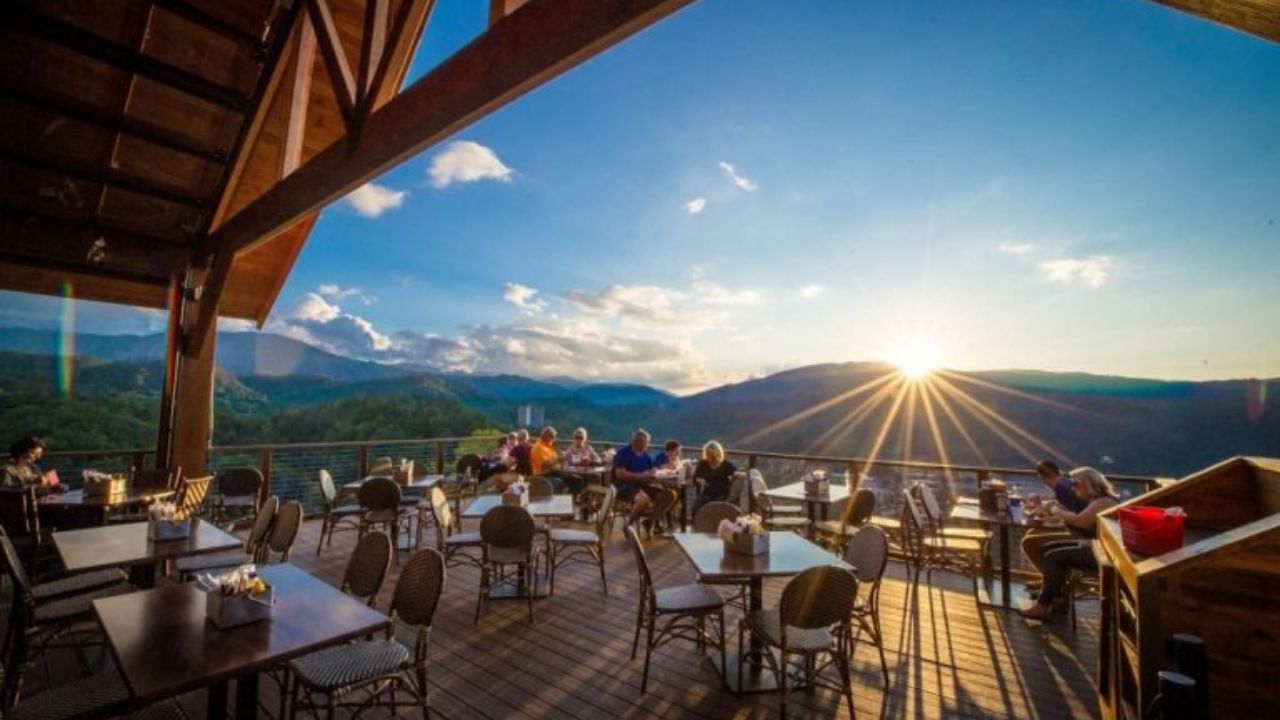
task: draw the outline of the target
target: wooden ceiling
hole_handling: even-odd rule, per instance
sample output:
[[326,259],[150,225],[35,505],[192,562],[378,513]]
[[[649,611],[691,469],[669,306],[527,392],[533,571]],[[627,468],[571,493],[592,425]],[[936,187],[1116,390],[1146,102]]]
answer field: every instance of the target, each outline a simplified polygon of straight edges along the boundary
[[[264,323],[322,207],[415,153],[693,0],[490,0],[490,30],[401,94],[400,87],[435,0],[3,0],[0,11],[0,288],[77,297],[149,307],[165,307],[172,279],[196,267],[216,299],[208,312]],[[1155,0],[1162,4],[1280,42],[1280,0]]]

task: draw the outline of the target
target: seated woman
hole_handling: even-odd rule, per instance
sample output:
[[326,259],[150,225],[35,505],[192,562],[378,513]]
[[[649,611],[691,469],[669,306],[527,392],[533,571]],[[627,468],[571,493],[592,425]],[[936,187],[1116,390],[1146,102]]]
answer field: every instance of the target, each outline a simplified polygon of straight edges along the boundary
[[710,502],[727,500],[732,479],[737,469],[725,456],[725,452],[721,444],[716,441],[710,441],[703,446],[702,457],[695,468],[693,477],[700,490],[699,498],[694,509],[695,514],[703,506]]
[[1118,497],[1109,481],[1094,468],[1084,467],[1072,471],[1069,476],[1073,482],[1073,494],[1086,505],[1079,513],[1058,506],[1056,513],[1063,519],[1064,525],[1079,537],[1045,544],[1043,556],[1043,587],[1035,604],[1018,612],[1029,619],[1047,621],[1053,613],[1052,605],[1061,595],[1065,588],[1068,572],[1073,569],[1096,572],[1097,566],[1092,549],[1092,540],[1097,535],[1097,514],[1118,504]]
[[564,465],[571,468],[590,467],[599,465],[601,461],[600,457],[588,442],[588,434],[585,428],[579,427],[572,433],[571,445],[564,450],[562,456]]
[[8,459],[3,468],[2,484],[5,489],[23,489],[34,486],[42,493],[50,491],[55,476],[51,473],[47,475],[43,473],[37,463],[41,459],[45,446],[41,439],[30,433],[21,436],[11,445]]

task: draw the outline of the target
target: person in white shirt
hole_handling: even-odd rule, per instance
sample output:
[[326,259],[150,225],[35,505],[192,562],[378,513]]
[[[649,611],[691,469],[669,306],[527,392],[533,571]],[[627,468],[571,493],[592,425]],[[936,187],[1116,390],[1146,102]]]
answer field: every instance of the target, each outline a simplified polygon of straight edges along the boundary
[[601,461],[600,457],[588,442],[588,434],[585,428],[579,427],[573,431],[571,443],[562,453],[563,464],[568,467],[586,467],[599,465]]

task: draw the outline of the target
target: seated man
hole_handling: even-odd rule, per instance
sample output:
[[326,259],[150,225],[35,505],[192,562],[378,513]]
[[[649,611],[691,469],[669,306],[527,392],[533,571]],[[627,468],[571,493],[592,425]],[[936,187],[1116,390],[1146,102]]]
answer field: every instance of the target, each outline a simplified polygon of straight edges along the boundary
[[[1063,475],[1057,465],[1051,461],[1043,460],[1036,467],[1036,472],[1045,487],[1053,492],[1054,501],[1061,507],[1077,513],[1084,509],[1085,503],[1077,498],[1073,490],[1073,482],[1070,477]],[[1035,520],[1024,536],[1021,547],[1024,554],[1037,571],[1043,573],[1042,560],[1045,544],[1070,537],[1069,531],[1064,528],[1047,528]]]
[[638,429],[633,436],[631,443],[616,453],[613,464],[618,500],[632,503],[632,510],[627,521],[630,525],[640,518],[645,518],[653,531],[661,532],[661,527],[655,523],[665,516],[675,503],[675,494],[669,490],[653,483],[656,468],[654,459],[648,452],[650,433]]

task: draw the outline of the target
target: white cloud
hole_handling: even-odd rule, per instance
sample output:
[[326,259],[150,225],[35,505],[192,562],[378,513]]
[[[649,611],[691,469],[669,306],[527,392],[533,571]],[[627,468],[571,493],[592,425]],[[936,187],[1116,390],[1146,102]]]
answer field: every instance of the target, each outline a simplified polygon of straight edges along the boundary
[[706,198],[702,197],[698,197],[689,201],[681,206],[691,215],[696,215],[702,212],[705,208],[707,204]]
[[449,144],[434,157],[427,171],[433,186],[437,188],[444,188],[456,182],[474,182],[484,180],[495,180],[509,183],[514,171],[502,162],[492,149],[471,141],[456,141]]
[[736,186],[741,189],[748,192],[755,192],[758,188],[758,184],[752,180],[738,173],[733,165],[724,161],[720,161],[719,166]]
[[998,250],[1003,253],[1012,255],[1023,256],[1027,255],[1033,252],[1036,247],[1030,243],[1013,243],[1005,242],[998,246]]
[[523,314],[533,314],[541,312],[545,307],[545,301],[537,297],[538,290],[517,283],[507,282],[504,288],[503,299],[520,309]]
[[405,199],[408,195],[408,191],[396,190],[370,182],[357,188],[345,197],[344,203],[360,216],[368,218],[376,218],[389,210],[401,207]]
[[1108,281],[1114,264],[1113,258],[1107,256],[1096,255],[1081,259],[1070,258],[1041,262],[1039,268],[1048,280],[1065,284],[1073,284],[1078,281],[1090,287],[1100,287]]
[[362,292],[360,288],[356,287],[344,288],[336,284],[321,284],[317,289],[317,294],[333,300],[343,300],[349,298],[355,298],[367,306],[375,303],[377,299],[373,296]]
[[819,284],[811,284],[804,287],[799,291],[800,297],[806,300],[813,300],[822,296],[826,291],[826,286]]
[[337,305],[314,293],[308,293],[291,308],[270,322],[267,329],[311,344],[336,354],[375,358],[393,347],[390,337],[376,330],[368,320],[345,312]]

